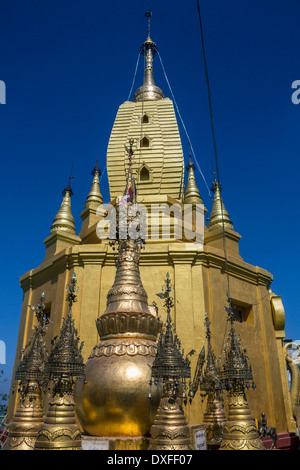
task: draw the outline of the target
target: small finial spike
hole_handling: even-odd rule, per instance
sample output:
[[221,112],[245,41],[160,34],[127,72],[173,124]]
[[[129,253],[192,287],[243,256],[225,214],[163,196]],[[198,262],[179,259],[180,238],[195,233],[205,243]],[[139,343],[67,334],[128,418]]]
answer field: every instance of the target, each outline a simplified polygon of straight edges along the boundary
[[146,17],[148,21],[148,38],[150,38],[150,19],[152,15],[152,13],[149,9],[145,14]]

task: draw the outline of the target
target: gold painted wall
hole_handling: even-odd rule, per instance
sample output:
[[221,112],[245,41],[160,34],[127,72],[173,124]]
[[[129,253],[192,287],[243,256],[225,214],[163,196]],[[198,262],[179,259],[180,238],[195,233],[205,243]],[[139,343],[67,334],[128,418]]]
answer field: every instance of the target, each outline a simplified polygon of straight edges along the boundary
[[[217,355],[221,353],[225,338],[227,325],[224,307],[226,303],[227,277],[224,271],[225,262],[222,250],[205,244],[203,249],[196,249],[194,244],[177,242],[171,243],[147,243],[141,255],[140,266],[141,278],[148,295],[148,303],[156,302],[161,316],[166,317],[159,297],[166,273],[169,272],[175,287],[175,308],[173,314],[177,330],[185,352],[195,349],[197,354],[192,357],[192,376],[197,360],[197,356],[205,343],[204,315],[205,311],[212,323],[213,344]],[[78,301],[73,307],[73,314],[80,337],[84,344],[83,354],[85,361],[98,341],[95,319],[104,312],[106,304],[106,296],[113,283],[115,275],[114,254],[106,243],[89,245],[80,245],[66,248],[21,278],[21,285],[24,290],[24,300],[21,317],[19,338],[16,357],[27,342],[32,332],[33,315],[27,304],[37,304],[43,291],[46,295],[46,302],[51,304],[51,320],[47,334],[47,344],[59,332],[62,316],[66,314],[65,289],[75,270],[79,288]],[[248,353],[252,367],[257,390],[247,392],[252,417],[259,419],[261,412],[265,411],[269,425],[276,426],[278,432],[295,431],[295,424],[291,416],[287,385],[280,347],[274,326],[269,291],[272,277],[266,270],[246,264],[240,256],[228,254],[228,261],[230,294],[233,300],[243,306],[251,306],[246,321],[236,324],[236,328]],[[203,407],[198,392],[192,406],[188,405],[186,412],[191,424],[202,422]],[[15,405],[13,396],[10,401],[10,415]]]

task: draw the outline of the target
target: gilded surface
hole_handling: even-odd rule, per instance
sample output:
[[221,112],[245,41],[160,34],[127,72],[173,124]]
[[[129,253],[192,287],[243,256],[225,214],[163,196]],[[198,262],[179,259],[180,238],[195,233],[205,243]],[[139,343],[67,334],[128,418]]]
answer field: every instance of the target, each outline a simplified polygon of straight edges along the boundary
[[167,396],[163,396],[160,401],[159,407],[153,424],[151,428],[151,436],[149,450],[191,450],[192,446],[191,433],[182,406],[182,399],[179,397],[175,398],[171,398]]
[[299,427],[300,419],[300,376],[299,363],[295,363],[289,354],[288,349],[292,346],[300,352],[300,345],[293,343],[287,343],[284,347],[285,356],[288,367],[291,373],[291,390],[290,388],[291,395],[290,395],[292,407],[292,411],[293,415],[297,422]]
[[132,343],[116,338],[115,342],[103,341],[107,345],[98,344],[86,364],[86,383],[78,382],[75,386],[75,398],[77,415],[86,434],[97,436],[145,436],[149,435],[151,425],[154,419],[159,402],[160,390],[158,386],[152,386],[151,393],[151,399],[148,398],[150,388],[151,368],[154,358],[155,342],[136,340]]
[[259,437],[258,431],[250,413],[249,406],[244,393],[242,392],[231,392],[229,400],[229,411],[227,421],[224,426],[223,437],[220,448],[220,450],[265,450],[265,449]]
[[223,436],[224,428],[226,421],[226,417],[224,409],[222,404],[220,400],[216,399],[213,394],[209,394],[208,397],[206,409],[203,415],[203,421],[206,425],[206,437],[207,447],[216,447],[220,446]]
[[25,394],[20,400],[19,406],[12,421],[11,422],[8,429],[8,438],[3,449],[4,450],[33,450],[38,433],[39,428],[43,422],[43,415],[42,400],[40,388],[36,382],[31,382],[28,387]]
[[[236,232],[226,233],[227,255],[226,262],[220,220],[222,212],[219,200],[210,219],[217,222],[216,230],[206,231],[204,248],[196,249],[190,244],[163,240],[154,244],[149,243],[141,257],[142,278],[151,302],[157,299],[157,294],[160,290],[160,282],[167,266],[175,280],[176,294],[176,327],[180,332],[184,349],[201,348],[204,342],[203,328],[199,319],[199,312],[207,311],[211,317],[217,350],[221,350],[226,322],[222,313],[227,289],[227,280],[223,273],[226,267],[229,278],[230,287],[235,299],[250,307],[250,315],[239,327],[251,357],[258,390],[248,398],[255,417],[264,409],[279,432],[295,431],[295,422],[290,423],[290,398],[283,355],[280,367],[282,348],[278,349],[274,333],[284,325],[284,311],[274,317],[275,327],[272,318],[272,306],[267,296],[268,290],[273,280],[272,275],[262,268],[248,264],[239,255],[238,241],[240,237]],[[74,310],[80,334],[85,343],[84,354],[87,359],[98,340],[95,325],[96,318],[104,311],[107,292],[113,283],[115,274],[112,254],[105,244],[99,242],[96,233],[96,221],[84,232],[85,242],[73,235],[73,219],[65,221],[72,227],[55,241],[55,247],[49,246],[46,252],[46,258],[41,265],[21,276],[21,285],[24,295],[17,348],[17,359],[32,330],[33,320],[28,310],[28,304],[38,298],[42,289],[48,292],[51,305],[51,321],[49,332],[54,336],[59,329],[63,307],[64,293],[70,270],[75,267],[80,273],[80,286],[83,290],[78,303]],[[137,177],[138,193],[146,198],[148,204],[169,201],[169,197],[179,199],[183,195],[184,162],[179,130],[172,101],[166,97],[156,101],[138,102],[125,102],[119,108],[111,134],[107,152],[107,167],[111,198],[118,196],[125,183],[127,166],[124,162],[124,144],[131,135],[138,144],[142,132],[150,137],[150,147],[138,147],[136,152],[137,158],[133,163],[133,170]],[[151,183],[138,181],[139,171],[144,161],[151,172]],[[189,418],[195,424],[203,418],[203,408],[199,400]],[[9,403],[9,417],[12,417],[16,408],[15,395],[11,395]],[[149,117],[149,122],[140,126],[143,112]],[[58,230],[54,230],[53,237],[65,226],[56,220]],[[116,346],[115,351],[122,351],[124,346]]]
[[66,393],[62,396],[58,394],[52,397],[50,401],[46,417],[42,425],[40,426],[34,448],[36,450],[81,450],[81,432],[76,422],[75,414],[74,401],[73,397],[71,393]]
[[147,295],[140,280],[138,246],[136,240],[120,240],[118,247],[118,260],[114,283],[108,293],[106,309],[103,315],[97,318],[96,324],[101,341],[94,347],[86,364],[86,371],[85,380],[79,381],[75,387],[76,412],[85,434],[96,436],[143,437],[148,436],[159,403],[160,387],[155,385],[149,398],[151,370],[156,350],[156,337],[161,328],[162,324],[160,317],[151,314],[147,302]]

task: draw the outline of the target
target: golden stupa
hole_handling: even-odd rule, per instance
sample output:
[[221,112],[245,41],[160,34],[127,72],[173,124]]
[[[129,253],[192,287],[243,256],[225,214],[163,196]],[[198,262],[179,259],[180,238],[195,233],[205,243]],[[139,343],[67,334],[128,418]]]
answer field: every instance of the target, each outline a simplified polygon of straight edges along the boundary
[[[156,387],[149,398],[149,385],[151,377],[151,367],[157,352],[156,340],[162,326],[162,320],[156,313],[155,309],[151,312],[147,302],[148,298],[140,277],[139,266],[139,259],[142,240],[133,239],[126,235],[124,239],[120,238],[121,231],[120,226],[121,222],[118,211],[118,227],[116,238],[118,249],[117,269],[114,283],[107,295],[107,304],[105,312],[97,319],[96,323],[100,341],[93,349],[86,365],[86,373],[85,380],[78,385],[75,391],[75,400],[77,404],[77,415],[85,433],[95,436],[144,438],[149,436],[150,428],[160,399],[160,388]],[[133,181],[131,166],[133,152],[131,143],[129,153],[129,167],[126,188],[124,194],[128,193]],[[126,203],[127,216],[131,205],[136,203],[134,194],[131,201]]]
[[[237,317],[236,328],[249,355],[257,389],[246,394],[252,418],[259,419],[263,411],[268,417],[268,423],[277,429],[279,446],[282,435],[290,447],[296,438],[297,425],[287,377],[284,346],[285,311],[280,297],[271,291],[273,277],[266,269],[246,263],[239,251],[240,234],[236,232],[237,221],[233,224],[223,202],[223,191],[218,181],[213,184],[214,197],[208,224],[203,226],[203,243],[178,235],[176,215],[170,218],[171,233],[168,237],[161,237],[160,222],[166,220],[172,207],[182,211],[193,204],[202,205],[202,198],[196,183],[193,163],[190,158],[186,182],[183,149],[173,102],[154,82],[153,60],[158,48],[149,35],[141,48],[145,58],[144,83],[137,90],[133,101],[125,101],[118,109],[108,144],[106,159],[98,161],[102,169],[106,163],[111,206],[116,208],[118,199],[134,178],[139,199],[146,208],[155,208],[156,237],[151,237],[151,230],[142,251],[136,240],[117,240],[118,251],[106,240],[98,237],[98,224],[103,220],[104,212],[97,209],[103,202],[99,182],[100,170],[98,164],[93,172],[92,188],[83,204],[81,229],[77,232],[71,206],[72,192],[70,183],[65,190],[62,204],[50,228],[50,234],[44,241],[46,249],[45,256],[40,265],[24,274],[20,280],[23,296],[23,301],[16,355],[15,370],[18,366],[18,356],[31,337],[34,326],[34,318],[29,306],[37,302],[43,292],[47,293],[46,313],[50,319],[45,340],[48,350],[52,338],[58,335],[62,321],[66,315],[65,290],[76,270],[79,290],[78,298],[72,312],[78,333],[84,344],[82,352],[86,366],[86,382],[76,387],[75,394],[77,416],[85,433],[94,436],[119,436],[136,438],[148,436],[159,402],[159,390],[152,390],[152,400],[148,398],[151,368],[156,352],[156,340],[161,324],[160,315],[165,322],[166,314],[158,294],[167,271],[172,277],[176,294],[173,320],[185,351],[195,350],[198,354],[204,345],[206,333],[202,318],[205,311],[209,317],[214,341],[214,351],[217,356],[222,352],[227,322],[224,309],[230,287],[230,298]],[[186,413],[190,425],[202,423],[206,405],[197,394]],[[11,394],[9,402],[8,421],[14,416],[18,402],[17,394]],[[134,153],[129,160],[127,148],[130,138],[134,143]],[[191,358],[191,372],[196,368],[197,354]]]

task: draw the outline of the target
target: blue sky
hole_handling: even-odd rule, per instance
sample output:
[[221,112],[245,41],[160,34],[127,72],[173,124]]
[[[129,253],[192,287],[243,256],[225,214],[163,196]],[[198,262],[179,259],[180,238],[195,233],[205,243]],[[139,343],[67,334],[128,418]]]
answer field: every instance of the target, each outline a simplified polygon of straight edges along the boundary
[[[1,366],[9,380],[14,360],[22,301],[19,279],[22,274],[39,265],[45,254],[43,241],[48,235],[53,218],[57,211],[71,171],[74,176],[72,206],[78,233],[81,221],[79,216],[91,186],[91,172],[98,158],[101,169],[105,169],[105,158],[109,136],[119,105],[127,99],[131,86],[140,45],[146,38],[145,10],[152,9],[151,36],[157,45],[179,109],[207,183],[211,186],[214,155],[196,1],[144,0],[102,2],[94,0],[1,0],[0,37],[1,48],[0,79],[6,83],[6,105],[0,106],[1,152],[1,243],[2,247],[0,337],[6,344],[6,365]],[[216,137],[224,202],[236,229],[242,236],[240,251],[246,262],[265,268],[274,275],[273,291],[282,297],[286,312],[286,337],[300,340],[299,310],[299,218],[298,185],[300,142],[299,136],[300,106],[292,103],[292,81],[300,79],[299,33],[300,0],[200,0],[213,107]],[[155,63],[155,79],[166,95],[172,97],[157,57]],[[205,204],[210,212],[212,203],[199,170],[195,175]],[[110,199],[105,171],[100,185],[105,201]],[[142,82],[144,63],[140,60],[134,91]],[[184,153],[188,156],[188,141],[180,125]]]

